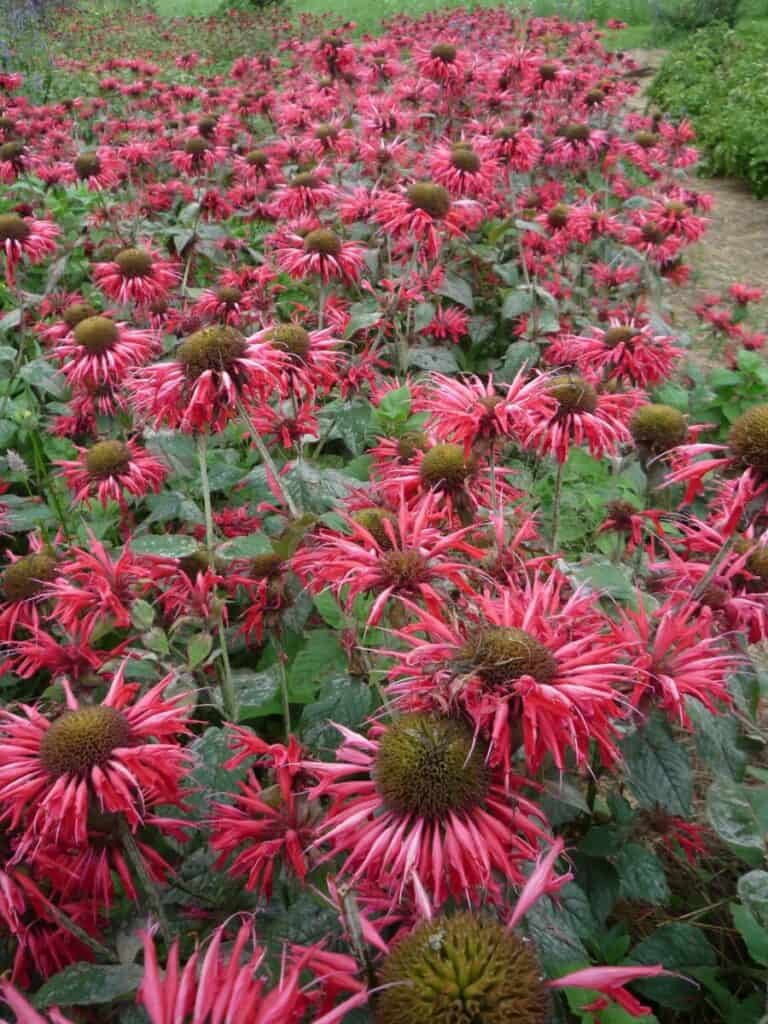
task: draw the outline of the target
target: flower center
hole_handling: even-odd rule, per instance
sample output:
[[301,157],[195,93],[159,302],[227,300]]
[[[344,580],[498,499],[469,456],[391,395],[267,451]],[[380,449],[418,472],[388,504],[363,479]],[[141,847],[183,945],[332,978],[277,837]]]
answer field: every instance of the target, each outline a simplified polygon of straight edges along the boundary
[[455,46],[449,43],[437,43],[431,48],[430,55],[433,59],[437,59],[447,64],[452,63],[456,60],[457,52]]
[[211,148],[207,140],[200,135],[196,135],[185,141],[184,148],[186,153],[194,157],[200,156]]
[[300,172],[293,176],[290,182],[291,187],[296,188],[305,188],[310,189],[318,187],[319,181],[318,177],[313,172]]
[[334,125],[327,123],[320,123],[315,130],[315,137],[319,140],[323,141],[337,138],[339,134],[339,129]]
[[227,369],[239,358],[243,356],[247,347],[245,339],[241,333],[233,328],[221,326],[210,326],[193,333],[180,344],[175,357],[184,365],[187,375],[192,378],[196,378],[206,371]]
[[417,451],[426,451],[428,447],[428,438],[424,432],[412,431],[407,431],[397,440],[397,451],[399,459],[403,462],[407,462],[414,458]]
[[41,740],[40,755],[43,766],[51,775],[85,774],[95,767],[107,763],[114,749],[127,745],[131,738],[131,727],[125,716],[113,708],[101,705],[66,712],[52,723]]
[[213,134],[218,122],[218,117],[212,114],[202,116],[197,123],[197,127],[200,134],[204,136],[209,136]]
[[31,229],[28,223],[16,213],[0,214],[0,242],[11,241],[22,242],[26,240],[31,233]]
[[733,454],[743,465],[762,473],[768,473],[768,404],[762,404],[753,407],[739,417],[732,425],[729,436],[729,444]]
[[6,568],[2,575],[0,589],[5,599],[10,602],[21,601],[36,596],[43,590],[45,583],[50,582],[56,574],[57,560],[49,553],[41,552],[27,555],[14,562]]
[[564,415],[576,413],[593,413],[597,406],[597,393],[592,385],[581,378],[569,376],[554,377],[548,389],[550,395],[558,401],[560,413]]
[[17,141],[9,141],[0,146],[0,161],[5,161],[15,163],[21,160],[24,154],[25,148],[24,143]]
[[369,533],[384,550],[393,547],[389,536],[384,527],[384,522],[388,521],[396,529],[396,519],[388,510],[381,508],[366,508],[353,513],[352,519]]
[[144,249],[140,248],[129,248],[123,250],[116,255],[114,261],[119,267],[125,277],[130,278],[135,278],[145,276],[152,270],[153,262],[151,254]]
[[560,132],[561,137],[565,138],[571,141],[587,141],[590,136],[590,129],[588,125],[581,123],[573,123],[565,126]]
[[666,232],[659,226],[649,222],[643,225],[641,230],[643,238],[648,242],[654,244],[661,244],[667,237]]
[[587,93],[585,98],[586,102],[589,106],[597,106],[604,102],[606,95],[602,89],[597,88],[591,90]]
[[443,443],[434,446],[426,452],[421,463],[420,472],[421,479],[430,487],[441,486],[451,489],[461,487],[472,471],[471,459],[466,458],[463,447],[450,443]]
[[630,343],[636,332],[630,327],[625,325],[612,327],[605,331],[603,340],[605,345],[612,349],[624,344]]
[[474,173],[480,170],[481,162],[480,156],[469,145],[463,145],[459,146],[455,146],[452,151],[451,162],[454,167],[459,170],[470,173]]
[[91,354],[100,354],[112,348],[119,338],[119,332],[115,323],[106,317],[97,315],[86,318],[77,323],[73,330],[74,340]]
[[129,447],[121,441],[113,440],[106,440],[97,443],[88,449],[85,459],[85,463],[89,476],[101,479],[117,474],[126,470],[131,463],[131,453]]
[[447,190],[441,186],[430,182],[419,182],[411,185],[407,190],[407,198],[413,208],[424,211],[436,219],[442,219],[448,214],[451,205],[450,196]]
[[391,583],[405,588],[417,581],[423,574],[426,564],[425,560],[419,552],[414,550],[405,550],[403,551],[390,551],[382,560],[384,570]]
[[377,786],[386,805],[390,810],[404,814],[415,814],[423,818],[438,818],[476,806],[483,800],[488,788],[488,778],[482,746],[474,742],[471,730],[461,721],[423,714],[401,715],[380,739],[374,774]]
[[558,661],[548,648],[526,631],[514,627],[490,626],[482,629],[464,644],[459,653],[459,658],[469,663],[474,671],[490,684],[499,685],[512,682],[525,676],[532,676],[540,685],[552,684],[558,672]]
[[549,998],[541,976],[541,969],[528,943],[506,930],[495,920],[466,911],[420,923],[407,937],[396,943],[383,963],[379,980],[381,985],[375,1008],[375,1024],[399,1024],[417,1022],[424,1024],[547,1024],[550,1018]]
[[241,290],[235,287],[227,286],[219,288],[216,294],[217,300],[228,305],[235,305],[240,302],[242,298],[242,294]]
[[687,433],[686,419],[680,411],[668,405],[649,403],[637,409],[630,420],[629,429],[637,446],[655,454],[659,454],[684,443]]
[[547,219],[550,226],[554,229],[559,229],[567,226],[570,210],[566,204],[559,203],[552,207],[547,214]]
[[74,161],[74,167],[77,174],[82,181],[99,174],[102,168],[102,164],[98,155],[93,152],[83,152]]
[[648,131],[639,131],[634,136],[634,142],[643,149],[652,149],[659,141],[659,136],[655,133]]
[[263,579],[272,577],[280,574],[283,566],[283,560],[277,553],[267,553],[255,556],[250,560],[251,566],[251,572],[254,578]]
[[311,341],[309,334],[305,329],[295,324],[282,324],[272,329],[267,336],[273,347],[289,354],[299,359],[304,359],[310,351]]
[[80,302],[69,305],[63,312],[62,317],[65,323],[71,328],[73,328],[82,321],[97,315],[96,311],[93,306],[86,302]]
[[632,522],[633,518],[637,513],[638,509],[628,501],[617,500],[609,503],[606,507],[607,514],[613,521],[612,529],[620,533],[631,533],[633,524]]
[[541,63],[539,70],[539,76],[544,81],[553,81],[557,77],[558,71],[558,66],[552,62]]
[[249,166],[261,168],[265,167],[268,163],[269,157],[263,150],[251,150],[246,154],[245,159]]
[[304,242],[305,252],[316,253],[331,256],[336,256],[340,253],[342,246],[341,240],[332,230],[321,228],[309,232],[305,237]]

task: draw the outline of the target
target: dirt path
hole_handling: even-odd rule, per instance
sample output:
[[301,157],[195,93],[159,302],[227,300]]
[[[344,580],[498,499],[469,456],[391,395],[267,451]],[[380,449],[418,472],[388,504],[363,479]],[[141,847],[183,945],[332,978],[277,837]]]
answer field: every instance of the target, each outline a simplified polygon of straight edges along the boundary
[[[724,291],[733,281],[762,286],[768,277],[768,200],[756,200],[744,184],[734,179],[701,177],[696,180],[699,190],[713,196],[714,203],[709,228],[702,241],[688,250],[688,257],[692,267],[691,281],[686,286],[673,292],[673,313],[683,327],[696,323],[692,308],[704,293]],[[665,50],[628,50],[628,54],[648,73],[641,79],[643,87],[630,104],[631,109],[642,111],[646,106],[645,92],[665,57]]]

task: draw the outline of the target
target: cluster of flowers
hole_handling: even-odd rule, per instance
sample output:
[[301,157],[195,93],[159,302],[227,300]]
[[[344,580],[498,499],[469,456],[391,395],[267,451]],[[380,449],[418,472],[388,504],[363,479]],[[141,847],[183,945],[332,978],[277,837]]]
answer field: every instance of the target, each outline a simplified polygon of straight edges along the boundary
[[[0,709],[0,919],[17,946],[12,982],[23,987],[99,952],[114,904],[171,881],[190,829],[206,826],[218,866],[268,900],[276,876],[320,886],[355,957],[319,945],[287,947],[275,982],[248,924],[220,925],[181,968],[178,942],[166,947],[166,974],[158,972],[156,936],[147,933],[141,1000],[153,1023],[255,1020],[332,1024],[370,1000],[377,1021],[549,1020],[550,991],[569,985],[598,990],[594,1012],[616,1001],[633,1016],[647,1011],[624,986],[663,967],[590,967],[547,982],[520,926],[536,899],[557,893],[571,875],[556,866],[564,850],[540,805],[537,780],[546,765],[575,774],[620,769],[619,738],[655,708],[686,729],[691,700],[715,711],[729,707],[728,677],[740,664],[739,640],[768,636],[768,549],[762,541],[768,491],[768,407],[758,406],[736,421],[726,445],[703,444],[678,410],[649,401],[649,392],[672,375],[682,351],[650,312],[652,282],[685,283],[684,249],[705,231],[708,199],[686,187],[684,173],[695,159],[690,127],[622,111],[633,86],[628,62],[605,52],[592,28],[548,18],[520,22],[504,10],[397,21],[383,37],[354,44],[341,31],[286,41],[283,54],[238,59],[225,74],[210,74],[193,54],[177,59],[172,80],[147,58],[112,58],[94,69],[99,95],[38,107],[5,75],[0,114],[0,180],[29,193],[0,217],[6,287],[70,395],[49,422],[51,433],[76,445],[58,467],[78,511],[119,506],[122,550],[33,534],[8,552],[0,583],[0,632],[5,672],[60,697]],[[233,720],[231,769],[250,766],[237,795],[197,822],[188,807],[195,692],[171,673],[143,690],[131,668],[141,653],[140,605],[156,608],[165,625],[191,618],[222,637],[225,687],[227,627],[253,658],[294,600],[297,583],[311,594],[332,593],[350,624],[344,640],[358,666],[371,655],[352,624],[362,601],[366,630],[381,630],[382,708],[357,731],[339,727],[343,742],[328,761],[312,756],[294,735],[272,744]],[[661,597],[610,612],[566,573],[556,541],[562,467],[575,447],[609,460],[633,457],[667,484],[687,481],[690,504],[712,470],[719,470],[710,502],[676,516],[654,489],[647,509],[616,501],[603,522]],[[289,484],[291,470],[321,453],[323,408],[361,399],[380,409],[406,379],[413,420],[369,445],[370,479],[338,502],[333,526],[306,517]],[[165,487],[174,470],[155,441],[159,430],[191,435],[197,442],[206,525],[187,528],[204,546],[185,559],[153,557],[130,549],[146,496]],[[524,281],[505,345],[536,345],[540,365],[513,374],[404,377],[423,351],[470,352],[477,326],[455,275],[499,321],[499,291]],[[205,451],[226,429],[263,464],[271,498],[258,507],[211,508]],[[551,539],[508,465],[510,452],[552,469],[557,479]],[[20,289],[40,265],[74,253],[87,269],[63,291],[52,285],[33,307]],[[276,543],[270,553],[225,561],[216,557],[217,539],[254,535],[269,518]],[[85,210],[82,234],[68,238],[42,206],[47,194],[79,196]],[[761,344],[708,302],[704,316],[737,345]],[[702,848],[695,826],[667,823],[686,857]],[[3,992],[22,1022],[44,1020],[8,985]],[[517,253],[505,259],[491,240],[512,227]],[[730,293],[738,307],[762,296],[739,284]],[[541,298],[557,310],[555,325],[541,325]],[[184,206],[190,231],[170,231]]]

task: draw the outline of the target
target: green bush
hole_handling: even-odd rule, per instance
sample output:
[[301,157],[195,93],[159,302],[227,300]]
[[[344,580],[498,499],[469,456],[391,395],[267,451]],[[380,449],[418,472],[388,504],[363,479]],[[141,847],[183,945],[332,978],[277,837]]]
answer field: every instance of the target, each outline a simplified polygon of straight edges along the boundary
[[715,22],[726,22],[731,28],[735,25],[741,0],[662,0],[658,8],[658,17],[661,22],[678,31],[690,31],[707,26]]
[[703,152],[704,170],[712,174],[738,177],[747,181],[758,198],[768,196],[768,38],[743,38],[720,23],[694,33],[673,51],[665,61],[649,92],[650,97],[674,117],[691,119],[698,133],[698,143]]

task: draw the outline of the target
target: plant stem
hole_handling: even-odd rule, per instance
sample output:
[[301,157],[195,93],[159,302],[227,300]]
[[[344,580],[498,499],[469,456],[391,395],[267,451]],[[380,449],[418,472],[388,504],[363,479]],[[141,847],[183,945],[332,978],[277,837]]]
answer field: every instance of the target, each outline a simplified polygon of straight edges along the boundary
[[46,909],[61,927],[93,951],[98,959],[111,963],[117,962],[116,954],[110,949],[92,937],[78,925],[62,910],[52,903],[46,901]]
[[557,465],[553,503],[552,522],[552,551],[556,552],[559,529],[560,513],[564,467],[564,463],[558,460]]
[[241,415],[248,428],[255,446],[267,471],[275,481],[275,485],[292,518],[300,517],[300,511],[288,492],[283,485],[273,460],[264,442],[242,403],[238,402],[238,408]]
[[120,816],[119,827],[120,838],[127,857],[140,884],[157,918],[163,938],[167,944],[170,944],[172,936],[159,893],[146,868],[141,852],[131,831],[124,817]]
[[281,694],[286,741],[290,741],[291,731],[290,702],[289,703],[288,683],[283,648],[276,636],[275,641],[277,647]]
[[[215,537],[207,462],[208,433],[202,432],[197,435],[197,448],[204,508],[206,535],[206,542],[210,559],[214,559]],[[220,678],[223,708],[226,715],[231,721],[237,721],[237,703],[228,655],[226,636],[223,622],[219,613],[217,627],[220,645],[222,670]]]
[[718,570],[729,554],[730,554],[736,539],[735,531],[728,539],[713,560],[705,574],[693,590],[691,596],[691,600],[697,600],[704,593],[716,574]]

